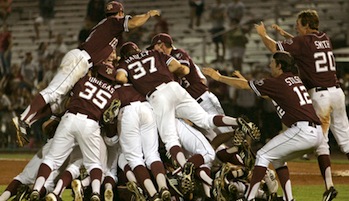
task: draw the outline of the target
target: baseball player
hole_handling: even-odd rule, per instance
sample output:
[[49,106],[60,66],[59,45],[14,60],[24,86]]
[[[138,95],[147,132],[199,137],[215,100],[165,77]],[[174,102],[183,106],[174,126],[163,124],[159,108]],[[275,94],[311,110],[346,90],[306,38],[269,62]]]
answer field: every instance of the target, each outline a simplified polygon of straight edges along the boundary
[[144,14],[132,17],[128,15],[124,16],[124,9],[122,4],[116,1],[112,1],[106,4],[105,13],[106,11],[106,18],[100,21],[92,30],[87,40],[77,48],[69,51],[63,58],[58,72],[48,86],[37,94],[33,99],[31,103],[20,116],[20,118],[14,116],[13,121],[17,129],[17,138],[19,138],[19,146],[23,146],[28,140],[26,136],[28,128],[39,118],[49,115],[55,108],[58,103],[59,106],[62,96],[66,95],[80,78],[84,76],[93,65],[98,65],[108,57],[118,44],[118,43],[123,32],[127,32],[131,29],[138,27],[144,24],[149,18],[161,14],[156,10],[151,10]]
[[[189,74],[188,74],[178,79],[181,84],[188,92],[200,105],[207,113],[214,115],[224,115],[224,112],[220,103],[217,97],[212,93],[208,90],[208,86],[206,84],[206,79],[197,65],[193,61],[186,51],[182,49],[177,48],[173,45],[173,41],[171,36],[164,33],[160,33],[153,37],[150,46],[146,49],[154,49],[163,52],[172,56],[178,60],[183,66],[187,66],[190,70]],[[216,156],[223,162],[234,162],[233,159],[237,157],[236,154],[231,152],[230,147],[223,143],[216,147],[215,148],[216,152]],[[198,128],[211,142],[218,134],[227,133],[234,133],[233,127],[217,127],[213,129],[206,129]]]
[[[190,70],[189,74],[188,74],[178,79],[181,84],[196,101],[202,106],[204,110],[210,114],[217,114],[224,115],[224,112],[218,99],[214,94],[208,91],[208,87],[205,83],[206,79],[202,74],[199,68],[193,61],[185,50],[174,47],[172,38],[169,34],[163,33],[159,33],[152,38],[151,45],[146,49],[153,49],[170,55],[177,59],[183,66],[187,66]],[[203,134],[211,141],[217,134],[229,132],[233,132],[233,129],[230,127],[217,127],[213,130],[202,130]]]
[[67,111],[63,116],[59,124],[52,143],[50,151],[45,157],[39,169],[38,175],[33,188],[33,191],[30,196],[31,200],[39,200],[40,196],[39,192],[50,174],[52,170],[56,169],[62,165],[63,161],[71,152],[73,146],[77,143],[80,147],[83,157],[83,163],[91,178],[92,194],[91,200],[96,201],[100,201],[100,187],[102,179],[103,169],[100,157],[100,147],[103,140],[100,134],[100,126],[99,121],[102,121],[104,112],[110,107],[114,107],[114,100],[118,100],[119,94],[117,93],[113,83],[115,80],[115,67],[107,63],[103,63],[94,67],[92,75],[87,74],[76,83],[72,90],[72,96],[67,107]]
[[[32,185],[35,181],[37,175],[37,171],[42,161],[44,156],[46,156],[50,148],[52,141],[51,137],[47,142],[33,157],[24,168],[22,172],[15,177],[7,187],[0,197],[0,201],[5,201],[16,195],[20,186],[23,185]],[[57,170],[51,174],[44,186],[44,191],[48,192],[52,191],[55,185],[54,180],[59,174],[61,170]],[[59,122],[57,118],[48,119],[43,125],[44,130],[49,129],[54,132],[58,124],[56,121]],[[26,196],[23,194],[28,191],[24,191],[22,195],[18,196]],[[65,169],[65,166],[61,167]]]
[[189,68],[180,64],[178,60],[168,55],[158,51],[141,51],[136,44],[129,42],[123,44],[120,50],[121,59],[119,63],[119,68],[116,76],[118,81],[126,84],[129,80],[139,92],[144,95],[153,108],[158,129],[161,140],[164,142],[166,150],[170,153],[171,158],[175,161],[183,168],[184,180],[182,180],[183,184],[191,182],[194,166],[191,162],[187,163],[179,140],[175,122],[175,118],[184,118],[189,120],[198,126],[207,129],[219,126],[240,126],[245,131],[251,133],[259,132],[254,124],[243,121],[239,121],[234,118],[222,115],[209,115],[190,95],[190,94],[175,81],[174,75],[181,77],[189,73]]
[[[79,145],[76,149],[70,156],[69,164],[58,180],[54,189],[49,193],[45,196],[46,201],[55,201],[60,200],[63,193],[67,186],[71,183],[72,188],[75,201],[83,201],[83,187],[80,180],[76,179],[81,175],[81,167],[83,164],[83,157],[79,148]],[[103,182],[105,191],[104,192],[104,200],[108,201],[112,201],[113,193],[113,187],[115,187],[117,182],[116,171],[118,156],[118,144],[116,143],[109,144],[107,147],[105,143],[100,143],[100,152],[100,160],[102,164],[103,170]],[[104,124],[101,132],[105,131],[105,127],[110,125]],[[103,136],[105,142],[110,142],[110,139],[106,141],[106,136]],[[85,186],[90,185],[91,178],[88,178],[88,185]]]
[[[156,124],[153,112],[150,104],[146,100],[145,96],[136,91],[131,84],[124,84],[117,89],[120,94],[124,94],[120,97],[121,105],[118,117],[118,132],[120,136],[120,144],[124,155],[136,178],[142,189],[146,190],[151,198],[149,199],[154,199],[158,197],[165,201],[171,201],[171,195],[166,184],[165,169],[160,157],[158,150],[159,144]],[[151,179],[148,169],[151,171],[156,181],[159,190],[157,190]]]
[[[328,143],[328,131],[331,130],[341,150],[346,154],[349,160],[349,124],[346,112],[345,99],[345,95],[336,76],[336,64],[332,49],[332,45],[328,36],[319,30],[319,16],[315,10],[304,10],[298,13],[296,24],[296,29],[299,36],[293,36],[283,30],[277,25],[272,26],[276,30],[288,40],[281,41],[275,41],[268,36],[264,24],[255,25],[256,29],[262,40],[268,49],[273,52],[277,50],[287,51],[291,53],[294,57],[298,66],[300,76],[312,100],[316,112],[321,121],[322,129],[326,140]],[[329,153],[330,155],[329,146],[326,146],[319,150],[318,156],[318,160],[322,176],[325,180],[326,190],[323,196],[325,200],[331,200],[336,197],[337,192],[333,186],[331,175],[331,171]]]
[[292,194],[291,185],[288,168],[286,162],[300,156],[310,150],[314,150],[318,148],[320,144],[325,142],[320,125],[321,123],[315,112],[311,100],[307,91],[300,78],[292,73],[295,67],[293,58],[289,53],[278,51],[272,55],[272,58],[269,66],[273,77],[259,80],[253,80],[249,81],[243,78],[235,78],[220,75],[218,72],[211,68],[207,68],[203,69],[203,73],[211,77],[215,80],[242,89],[249,89],[254,91],[258,96],[271,98],[279,116],[288,129],[273,138],[257,152],[256,160],[249,188],[246,194],[246,199],[241,200],[254,200],[255,196],[260,185],[260,182],[264,177],[269,164],[272,163],[278,175],[284,194],[284,200],[289,201],[294,200]]

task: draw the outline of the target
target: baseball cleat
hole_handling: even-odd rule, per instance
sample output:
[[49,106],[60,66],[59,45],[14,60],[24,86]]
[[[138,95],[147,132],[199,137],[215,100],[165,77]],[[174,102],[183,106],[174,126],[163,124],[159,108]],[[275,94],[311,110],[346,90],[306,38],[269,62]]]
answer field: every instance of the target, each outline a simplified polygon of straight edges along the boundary
[[170,176],[166,175],[166,178],[168,182],[170,187],[181,197],[183,197],[183,195],[181,191],[180,190],[179,181],[178,176],[174,176],[168,177]]
[[162,201],[162,200],[157,192],[156,194],[152,196],[149,200],[150,201]]
[[29,127],[26,123],[22,121],[21,121],[17,116],[12,118],[13,123],[16,129],[16,142],[19,147],[23,147],[25,145],[29,143],[29,139],[27,137],[27,130]]
[[113,201],[114,194],[113,193],[112,189],[106,189],[104,193],[104,200],[107,201]]
[[163,187],[162,189],[161,187],[160,193],[159,193],[162,200],[163,201],[171,201],[171,194],[169,190],[167,188]]
[[261,134],[259,128],[252,122],[247,122],[244,118],[240,117],[238,117],[237,120],[237,122],[242,132],[246,133],[247,134],[255,141],[259,141],[260,140],[260,136]]
[[47,196],[46,194],[45,201],[61,201],[60,197],[59,197],[53,193],[49,193]]
[[36,190],[32,191],[32,193],[30,195],[30,201],[39,201],[40,199],[40,193]]
[[12,200],[15,201],[28,200],[29,198],[29,186],[23,184],[19,186],[17,192],[17,193],[14,199]]
[[334,187],[333,186],[331,187],[326,191],[324,192],[323,197],[323,201],[330,201],[334,199],[337,195],[338,193]]
[[184,164],[183,171],[183,175],[181,179],[181,190],[184,195],[187,195],[193,192],[195,188],[194,176],[195,170],[194,164],[190,162],[188,162]]
[[226,201],[226,198],[224,196],[222,190],[223,192],[222,185],[222,181],[223,183],[225,182],[220,180],[222,179],[220,177],[216,177],[218,178],[215,178],[213,182],[213,186],[212,193],[214,197],[214,200],[219,201]]
[[135,182],[131,181],[130,181],[128,182],[127,182],[126,186],[128,190],[132,192],[134,194],[135,198],[136,201],[146,201],[144,194],[143,196],[143,191],[139,188]]
[[100,197],[99,193],[96,193],[96,192],[92,194],[90,201],[100,201]]
[[71,183],[71,187],[74,194],[74,201],[83,201],[83,191],[81,183],[81,181],[77,179],[74,179]]

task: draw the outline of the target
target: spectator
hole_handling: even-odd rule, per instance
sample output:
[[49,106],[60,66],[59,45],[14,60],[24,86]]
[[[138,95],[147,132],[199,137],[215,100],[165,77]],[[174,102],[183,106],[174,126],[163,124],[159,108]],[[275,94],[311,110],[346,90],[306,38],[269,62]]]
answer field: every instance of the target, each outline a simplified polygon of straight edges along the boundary
[[225,40],[229,56],[230,55],[231,60],[233,69],[235,70],[242,71],[242,67],[243,59],[245,53],[246,47],[247,42],[248,44],[248,39],[245,32],[240,25],[238,25],[230,24],[230,28],[228,32],[225,33]]
[[43,67],[45,62],[46,56],[49,55],[48,44],[47,42],[42,42],[39,44],[36,54],[37,52],[36,59],[37,57],[38,69],[38,82],[41,82],[43,78],[44,71],[44,67]]
[[59,62],[60,62],[63,57],[68,51],[69,50],[67,45],[66,44],[63,39],[64,39],[63,35],[64,34],[61,33],[57,34],[56,39],[53,45],[52,54],[53,54],[56,61]]
[[27,52],[25,55],[25,57],[20,67],[20,73],[23,80],[22,79],[22,86],[32,91],[33,89],[34,91],[35,84],[37,80],[38,75],[38,71],[36,63],[33,61],[33,57],[31,52]]
[[55,0],[39,0],[39,15],[34,21],[34,28],[36,36],[36,40],[40,38],[39,26],[44,23],[48,25],[49,37],[50,38],[54,37],[53,36],[54,17],[55,13],[54,9],[55,7]]
[[230,24],[236,25],[239,24],[244,15],[245,7],[244,3],[240,0],[234,0],[234,1],[228,4],[227,9],[227,15],[229,19]]
[[86,19],[85,19],[88,25],[88,27],[92,27],[91,28],[97,24],[100,21],[105,18],[105,1],[103,0],[89,0],[87,7]]
[[216,4],[211,8],[210,17],[212,24],[211,32],[212,36],[212,40],[215,46],[216,59],[211,62],[217,62],[221,61],[222,62],[224,61],[225,53],[225,46],[224,39],[223,35],[225,30],[224,23],[225,25],[225,11],[226,5],[221,3],[221,0],[216,0]]
[[8,31],[8,27],[6,23],[4,23],[2,27],[2,31],[0,33],[0,76],[2,76],[10,74],[11,60],[12,54],[11,50],[12,44],[12,36],[10,31]]
[[10,14],[12,11],[12,0],[0,0],[0,18],[3,20],[3,24],[6,24],[7,19]]
[[195,25],[196,27],[200,27],[201,23],[201,18],[204,11],[205,5],[205,4],[204,0],[189,0],[190,14],[190,21],[189,26],[192,30],[193,26],[195,20]]

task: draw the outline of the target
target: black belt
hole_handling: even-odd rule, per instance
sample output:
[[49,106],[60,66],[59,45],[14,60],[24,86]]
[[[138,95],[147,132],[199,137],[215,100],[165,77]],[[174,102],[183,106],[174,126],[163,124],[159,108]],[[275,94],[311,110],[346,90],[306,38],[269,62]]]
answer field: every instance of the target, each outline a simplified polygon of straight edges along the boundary
[[156,88],[150,91],[146,94],[146,97],[150,97],[157,89]]
[[[315,87],[315,90],[316,92],[321,91],[328,90],[329,87]],[[337,85],[334,87],[338,88],[341,86]]]
[[200,96],[197,100],[197,101],[200,105],[201,102],[203,102],[203,100]]
[[[308,122],[308,126],[315,128],[316,128],[317,124],[312,122]],[[291,125],[291,127],[296,126],[297,126],[297,123],[295,123]]]

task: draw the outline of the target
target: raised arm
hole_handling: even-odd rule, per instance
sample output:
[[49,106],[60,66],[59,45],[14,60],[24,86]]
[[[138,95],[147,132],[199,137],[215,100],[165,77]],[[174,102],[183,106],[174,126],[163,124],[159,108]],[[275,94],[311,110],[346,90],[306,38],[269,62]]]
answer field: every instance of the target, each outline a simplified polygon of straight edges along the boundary
[[252,90],[249,85],[247,80],[246,79],[242,77],[237,77],[239,78],[225,76],[221,75],[217,70],[210,68],[203,68],[202,71],[204,75],[208,76],[217,81],[221,82],[239,89],[248,89]]
[[175,74],[179,77],[182,77],[188,74],[189,74],[190,70],[189,67],[186,66],[181,64],[178,60],[174,59],[173,59],[168,66],[168,67],[170,71],[171,72]]
[[273,24],[271,27],[275,30],[282,36],[286,39],[290,39],[294,37],[293,35],[289,33],[284,30],[279,26],[277,24]]
[[136,15],[131,18],[128,23],[128,28],[131,29],[136,28],[140,26],[141,26],[147,22],[150,17],[156,16],[160,16],[160,12],[157,10],[151,10],[146,13],[147,14]]
[[261,24],[255,24],[255,28],[257,32],[261,38],[265,46],[273,53],[275,53],[277,50],[276,45],[276,41],[269,37],[266,31],[266,29],[263,22],[259,23]]

